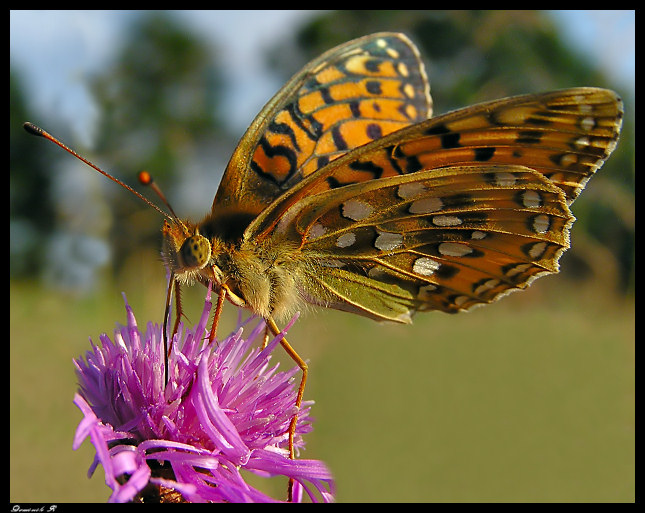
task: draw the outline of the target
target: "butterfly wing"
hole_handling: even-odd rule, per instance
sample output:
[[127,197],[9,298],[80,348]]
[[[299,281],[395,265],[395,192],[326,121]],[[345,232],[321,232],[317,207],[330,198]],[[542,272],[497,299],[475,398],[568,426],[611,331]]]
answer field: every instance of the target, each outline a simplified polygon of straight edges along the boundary
[[301,284],[307,300],[372,317],[407,322],[414,311],[432,309],[454,312],[494,300],[508,291],[526,287],[536,276],[557,271],[559,257],[568,247],[569,229],[574,219],[568,207],[615,147],[622,117],[621,101],[613,92],[599,89],[583,88],[505,99],[460,110],[408,127],[361,147],[322,168],[285,193],[251,223],[244,235],[245,242],[277,244],[285,240],[297,245],[310,271]]
[[428,83],[417,49],[405,35],[393,33],[378,33],[354,40],[334,48],[312,61],[293,77],[269,102],[255,119],[241,140],[226,169],[212,208],[219,217],[242,212],[250,218],[259,213],[285,191],[326,164],[357,147],[414,123],[427,119],[432,114]]
[[477,164],[518,165],[527,166],[542,174],[565,193],[568,205],[572,203],[591,177],[615,148],[622,121],[622,100],[612,91],[595,88],[576,88],[533,95],[524,95],[485,103],[454,111],[413,125],[358,148],[319,170],[285,193],[272,205],[261,213],[248,228],[246,237],[263,238],[296,202],[307,196],[351,184],[448,166]]

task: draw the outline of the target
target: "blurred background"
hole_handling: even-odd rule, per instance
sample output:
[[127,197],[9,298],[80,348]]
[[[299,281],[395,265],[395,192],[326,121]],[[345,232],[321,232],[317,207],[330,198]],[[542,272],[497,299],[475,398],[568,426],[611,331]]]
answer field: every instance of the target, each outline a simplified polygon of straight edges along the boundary
[[[614,88],[625,100],[625,120],[618,148],[573,206],[572,249],[562,257],[560,275],[539,280],[529,290],[467,314],[452,316],[435,313],[416,316],[414,326],[383,325],[337,312],[318,311],[303,316],[290,333],[290,341],[311,365],[306,397],[316,401],[312,414],[317,420],[303,457],[325,460],[337,477],[338,501],[634,502],[634,193],[635,14],[629,11],[14,11],[10,15],[10,502],[68,502],[105,501],[109,494],[100,468],[90,481],[85,474],[94,454],[88,441],[75,453],[70,445],[81,414],[71,402],[77,386],[72,360],[89,349],[88,341],[126,321],[121,293],[125,292],[140,322],[161,322],[165,303],[165,273],[159,257],[162,217],[135,197],[48,142],[27,135],[21,124],[28,120],[38,124],[106,170],[135,187],[139,170],[150,170],[180,217],[201,218],[209,209],[226,163],[242,133],[266,101],[306,62],[336,44],[380,30],[405,32],[418,44],[427,68],[436,114],[504,96],[578,86]],[[205,290],[194,286],[186,295],[188,318],[197,319]],[[235,311],[229,307],[223,330],[234,328]]]

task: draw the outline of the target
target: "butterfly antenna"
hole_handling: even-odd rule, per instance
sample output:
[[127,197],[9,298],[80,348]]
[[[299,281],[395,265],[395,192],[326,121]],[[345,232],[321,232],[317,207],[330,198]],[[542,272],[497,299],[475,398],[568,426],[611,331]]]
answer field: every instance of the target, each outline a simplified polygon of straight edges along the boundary
[[[29,122],[25,122],[22,127],[29,133],[36,136],[42,137],[54,143],[103,175],[132,193],[151,207],[160,212],[163,216],[172,220],[176,220],[177,218],[172,209],[170,209],[174,218],[162,210],[157,206],[131,187],[103,170],[85,158],[80,155],[47,132],[41,128]],[[167,202],[164,201],[166,205],[170,208]]]
[[139,173],[138,177],[139,181],[142,185],[150,187],[158,196],[164,204],[169,210],[176,221],[183,225],[175,213],[167,199],[159,187],[154,181],[152,176],[149,172],[144,170]]

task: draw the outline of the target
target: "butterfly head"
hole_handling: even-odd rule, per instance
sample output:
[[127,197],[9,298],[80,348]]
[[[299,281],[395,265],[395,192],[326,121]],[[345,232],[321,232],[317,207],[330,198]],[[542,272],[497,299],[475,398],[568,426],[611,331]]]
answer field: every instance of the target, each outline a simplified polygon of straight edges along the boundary
[[166,266],[181,283],[192,283],[197,280],[201,281],[210,280],[221,285],[221,273],[213,260],[213,241],[200,233],[199,227],[188,223],[178,221],[170,222],[166,220],[162,229],[163,237],[163,245],[162,256]]
[[210,282],[216,289],[225,288],[230,301],[238,306],[244,307],[248,304],[232,276],[236,274],[235,267],[231,262],[231,247],[219,237],[209,234],[208,226],[203,223],[197,225],[177,219],[173,221],[166,220],[162,229],[163,239],[162,259],[175,280],[182,284],[188,285],[198,282],[205,284]]
[[208,239],[198,233],[195,233],[184,240],[178,252],[178,259],[181,266],[186,269],[203,269],[209,262],[211,254],[211,245]]

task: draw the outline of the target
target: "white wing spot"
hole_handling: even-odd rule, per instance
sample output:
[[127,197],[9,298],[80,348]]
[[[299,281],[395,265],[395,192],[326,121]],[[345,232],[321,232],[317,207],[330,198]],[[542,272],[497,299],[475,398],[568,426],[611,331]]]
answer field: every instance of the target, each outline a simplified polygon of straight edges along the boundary
[[419,299],[428,299],[431,295],[433,292],[437,290],[437,286],[433,284],[429,284],[419,287],[418,296]]
[[469,297],[467,296],[462,295],[455,298],[454,303],[456,306],[460,307],[464,304],[469,300]]
[[397,66],[397,70],[400,75],[404,77],[408,77],[409,76],[409,72],[407,66],[402,62],[400,62]]
[[426,214],[430,213],[435,212],[443,208],[443,203],[441,199],[433,197],[431,198],[426,198],[414,201],[409,208],[409,212],[413,214]]
[[343,234],[338,237],[336,243],[337,247],[342,248],[349,247],[355,243],[356,237],[354,233],[350,232]]
[[413,119],[417,117],[417,111],[415,107],[411,104],[407,104],[405,107],[405,114],[411,119]]
[[398,248],[402,246],[403,242],[403,235],[398,233],[383,232],[379,234],[374,243],[375,247],[380,250],[385,251],[390,251]]
[[496,279],[490,279],[485,282],[479,286],[473,291],[477,295],[481,295],[486,292],[493,289],[494,288],[500,283],[500,280]]
[[576,163],[578,161],[578,157],[574,154],[564,154],[560,159],[560,165],[564,167],[567,167],[571,165]]
[[437,215],[432,218],[432,221],[435,226],[445,227],[454,226],[462,225],[462,221],[459,217],[450,215]]
[[495,182],[497,186],[502,187],[508,187],[513,186],[516,182],[516,177],[512,173],[504,172],[495,173]]
[[404,86],[403,91],[408,98],[414,98],[415,94],[415,92],[414,87],[410,84],[409,83]]
[[425,276],[429,276],[433,274],[438,270],[441,264],[433,259],[426,257],[421,257],[416,259],[413,265],[413,271],[418,274]]
[[368,277],[379,280],[379,279],[383,279],[387,277],[388,276],[387,274],[382,267],[376,266],[375,266],[368,270]]
[[550,219],[548,215],[544,214],[540,214],[533,219],[533,223],[532,225],[535,232],[541,234],[545,233],[549,230],[550,224]]
[[483,239],[487,237],[487,233],[486,233],[482,231],[476,230],[471,233],[471,239],[475,240],[479,240]]
[[541,196],[537,191],[533,190],[526,190],[522,195],[522,201],[523,205],[527,208],[536,208],[542,205],[542,200]]
[[442,255],[447,256],[460,257],[465,256],[473,252],[473,249],[468,246],[464,244],[451,242],[445,242],[438,245],[438,250]]
[[399,52],[394,49],[390,47],[389,46],[386,50],[386,52],[391,58],[395,59],[399,58],[400,55]]
[[532,258],[536,259],[541,257],[544,253],[547,247],[547,243],[545,242],[539,242],[534,244],[528,252],[529,256]]
[[345,63],[345,68],[349,71],[353,73],[363,73],[365,69],[365,62],[369,59],[363,55],[355,55],[348,58]]
[[425,193],[427,189],[422,183],[414,182],[410,183],[405,183],[400,185],[397,190],[397,194],[400,198],[405,199],[410,199],[421,195]]
[[368,204],[358,200],[352,199],[345,202],[342,206],[342,215],[347,218],[351,219],[355,221],[360,221],[365,219],[370,216],[374,209]]
[[[583,114],[589,114],[593,112],[593,107],[590,105],[586,103],[579,103],[578,108],[579,112]],[[580,101],[584,101],[584,97],[583,99]]]
[[585,117],[580,121],[580,125],[583,130],[587,131],[591,131],[596,125],[596,120],[592,117]]
[[318,223],[312,225],[307,236],[307,240],[312,240],[317,238],[325,234],[327,230],[322,224]]
[[587,147],[590,145],[590,141],[588,137],[584,136],[582,136],[577,139],[574,144],[575,144],[578,149],[582,148]]
[[519,264],[508,270],[505,274],[509,277],[513,277],[526,271],[533,265],[529,263],[525,263],[523,264]]

